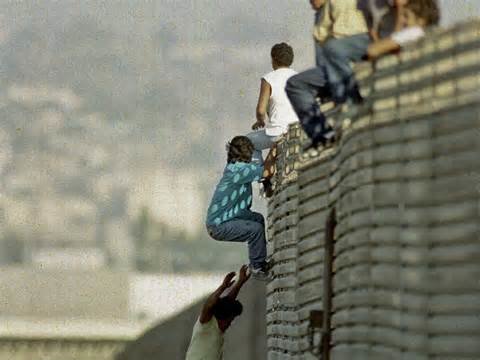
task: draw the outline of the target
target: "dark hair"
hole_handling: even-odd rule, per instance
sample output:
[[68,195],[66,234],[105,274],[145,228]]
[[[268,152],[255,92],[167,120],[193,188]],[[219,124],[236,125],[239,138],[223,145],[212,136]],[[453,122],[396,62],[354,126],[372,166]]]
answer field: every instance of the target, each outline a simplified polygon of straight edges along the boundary
[[438,25],[440,18],[440,10],[436,0],[411,0],[407,3],[406,7],[413,12],[416,16],[425,20],[427,26]]
[[271,57],[274,62],[279,66],[289,67],[293,62],[294,57],[294,53],[292,48],[291,46],[287,44],[282,42],[283,43],[276,44],[272,47],[271,52]]
[[243,162],[250,162],[253,153],[254,147],[251,141],[248,137],[244,136],[236,136],[228,143],[227,147],[228,151],[227,160],[228,163]]
[[212,310],[214,316],[219,320],[224,320],[236,317],[242,314],[243,308],[242,304],[238,300],[234,300],[228,297],[223,297],[218,300],[214,306]]

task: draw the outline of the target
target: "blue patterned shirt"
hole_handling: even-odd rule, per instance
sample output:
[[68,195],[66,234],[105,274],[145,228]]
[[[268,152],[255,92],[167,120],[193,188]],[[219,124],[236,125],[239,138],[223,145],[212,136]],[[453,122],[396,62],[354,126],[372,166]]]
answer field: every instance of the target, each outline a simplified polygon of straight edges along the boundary
[[252,190],[251,183],[260,179],[263,173],[263,166],[253,163],[236,162],[227,164],[225,168],[221,179],[216,188],[208,210],[206,221],[206,225],[217,225],[241,216],[244,212],[249,211],[252,204]]

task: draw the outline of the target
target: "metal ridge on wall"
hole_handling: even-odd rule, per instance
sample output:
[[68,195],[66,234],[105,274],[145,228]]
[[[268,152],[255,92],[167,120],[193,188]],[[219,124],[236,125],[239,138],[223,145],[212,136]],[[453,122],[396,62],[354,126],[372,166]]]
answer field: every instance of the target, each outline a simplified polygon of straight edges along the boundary
[[475,20],[448,29],[438,30],[398,55],[386,57],[374,64],[363,64],[357,68],[357,76],[366,99],[362,106],[327,110],[331,118],[342,131],[341,139],[332,147],[318,152],[303,153],[301,149],[306,135],[294,124],[285,139],[279,144],[275,193],[269,204],[269,251],[274,261],[274,277],[267,287],[267,326],[269,359],[480,359],[480,241],[480,20]]

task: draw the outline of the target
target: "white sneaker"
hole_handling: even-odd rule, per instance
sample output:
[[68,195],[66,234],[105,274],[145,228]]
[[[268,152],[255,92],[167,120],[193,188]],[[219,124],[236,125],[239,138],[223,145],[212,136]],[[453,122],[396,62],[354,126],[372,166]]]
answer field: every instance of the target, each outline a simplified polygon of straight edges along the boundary
[[257,268],[255,268],[251,265],[249,265],[249,270],[253,278],[260,281],[268,281],[272,280],[271,276],[267,269],[265,265],[261,267]]

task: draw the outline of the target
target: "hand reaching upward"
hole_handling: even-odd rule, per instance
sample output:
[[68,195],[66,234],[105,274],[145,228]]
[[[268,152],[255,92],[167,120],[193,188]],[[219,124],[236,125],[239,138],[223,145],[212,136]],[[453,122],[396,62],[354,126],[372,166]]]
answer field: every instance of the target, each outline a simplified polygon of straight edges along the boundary
[[248,281],[248,280],[250,277],[250,273],[248,273],[248,267],[247,265],[243,265],[240,269],[239,271],[239,275],[238,282],[241,282],[239,283],[243,284]]
[[223,288],[226,289],[233,285],[234,282],[233,279],[235,276],[236,275],[235,272],[231,272],[227,274],[224,279],[222,285]]
[[[213,314],[212,310],[215,305],[224,291],[232,286],[234,282],[233,279],[236,275],[235,272],[230,272],[225,276],[223,281],[221,285],[208,297],[202,308],[201,314],[199,319],[200,323],[204,323],[208,322],[212,318]],[[235,285],[232,290],[233,290],[237,287]]]
[[249,269],[247,265],[244,265],[240,268],[239,272],[238,279],[235,284],[231,288],[227,296],[233,299],[236,299],[241,288],[248,280],[250,276],[248,269]]

